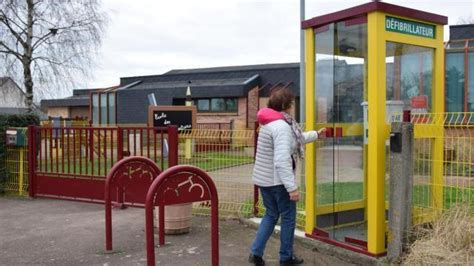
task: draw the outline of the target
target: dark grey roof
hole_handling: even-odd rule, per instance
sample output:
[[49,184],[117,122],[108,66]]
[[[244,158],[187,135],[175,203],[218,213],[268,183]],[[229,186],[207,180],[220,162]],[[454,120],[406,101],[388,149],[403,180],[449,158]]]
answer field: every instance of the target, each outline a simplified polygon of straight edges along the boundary
[[465,24],[463,25],[453,25],[449,26],[450,30],[450,40],[457,40],[470,39],[474,39],[474,24]]
[[0,107],[0,114],[26,114],[27,112],[27,108],[23,108],[7,107]]
[[[248,91],[259,84],[259,75],[253,75],[253,76],[241,78],[222,79],[204,80],[195,80],[190,84],[188,82],[188,80],[157,82],[142,82],[130,87],[126,89],[135,91],[140,90],[148,90],[148,93],[155,92],[159,95],[168,95],[173,98],[185,98],[186,94],[186,89],[189,84],[191,88],[192,98],[207,97],[243,97],[247,95]],[[123,89],[119,89],[119,93],[122,93]]]
[[[23,108],[5,107],[0,107],[0,114],[7,114],[11,115],[16,114],[26,114],[28,110],[27,108]],[[33,113],[39,116],[41,120],[47,117],[41,110],[35,108],[33,111]]]
[[[223,85],[221,86],[234,85],[244,85],[248,81],[255,78],[255,76],[251,77],[241,78],[228,79],[224,79],[202,80],[196,80],[189,84],[193,87],[214,86]],[[188,81],[181,80],[179,81],[157,82],[142,83],[138,85],[133,87],[133,89],[152,88],[171,88],[186,87],[189,85]]]
[[60,99],[45,99],[41,101],[41,106],[42,108],[49,107],[54,107],[75,106],[89,106],[89,95],[83,95],[79,96],[72,96]]
[[97,90],[99,89],[74,89],[73,92],[73,96],[79,96],[83,95],[81,96],[87,95],[87,96],[92,92]]
[[299,67],[299,63],[283,63],[279,64],[272,64],[250,65],[237,66],[215,67],[210,68],[188,69],[183,69],[171,70],[163,75],[178,74],[190,74],[203,73],[226,72],[239,72],[253,70],[260,70],[279,69],[291,67]]
[[[117,123],[132,124],[143,123],[147,124],[148,109],[149,103],[147,95],[151,93],[155,93],[155,97],[158,105],[173,105],[173,96],[174,92],[171,90],[163,90],[159,91],[154,89],[143,89],[141,90],[121,90],[117,91],[116,97],[117,103]],[[185,93],[185,89],[182,90],[183,96]]]
[[[246,79],[255,75],[259,76],[258,85],[265,88],[261,92],[261,96],[267,96],[270,88],[277,85],[290,87],[294,91],[296,95],[299,95],[299,63],[287,63],[283,64],[270,64],[258,65],[236,66],[208,68],[194,69],[189,69],[173,70],[160,75],[129,77],[121,78],[121,86],[129,84],[133,82],[140,81],[144,83],[181,82],[187,86],[186,82],[190,80],[195,84],[201,81],[208,81],[213,80],[217,81]],[[217,91],[212,91],[209,93],[214,93]],[[216,82],[215,87],[219,86]]]

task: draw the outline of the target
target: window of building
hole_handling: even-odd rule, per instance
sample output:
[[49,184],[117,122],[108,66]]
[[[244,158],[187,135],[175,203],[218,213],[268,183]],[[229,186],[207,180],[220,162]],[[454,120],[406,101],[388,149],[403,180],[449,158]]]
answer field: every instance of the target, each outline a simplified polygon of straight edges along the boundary
[[[468,54],[468,67],[467,67],[469,75],[468,76],[468,98],[469,96],[468,103],[468,112],[474,112],[474,51],[470,51]],[[474,44],[474,41],[469,42]]]
[[446,53],[446,59],[445,70],[446,78],[445,82],[446,90],[446,112],[464,112],[464,53],[455,52],[457,53]]
[[102,125],[106,125],[107,123],[107,94],[105,93],[101,93],[100,96],[100,124]]
[[115,106],[115,93],[108,93],[108,124],[114,124],[116,123]]
[[200,111],[210,111],[210,108],[209,99],[200,99],[195,101],[195,105],[197,105],[197,110]]
[[99,95],[97,94],[93,94],[92,97],[92,123],[94,124],[98,124],[99,122],[99,106],[98,108],[99,102]]
[[236,98],[203,98],[201,99],[196,99],[194,102],[197,107],[198,112],[237,112],[238,110],[238,104],[237,106],[238,99]]
[[97,92],[92,94],[92,109],[91,107],[92,115],[92,123],[95,125],[114,125],[116,122],[116,98],[114,92]]
[[446,102],[446,112],[470,112],[474,111],[474,45],[472,40],[457,40],[455,41],[449,41],[446,45],[446,56],[445,71],[446,75],[445,80]]

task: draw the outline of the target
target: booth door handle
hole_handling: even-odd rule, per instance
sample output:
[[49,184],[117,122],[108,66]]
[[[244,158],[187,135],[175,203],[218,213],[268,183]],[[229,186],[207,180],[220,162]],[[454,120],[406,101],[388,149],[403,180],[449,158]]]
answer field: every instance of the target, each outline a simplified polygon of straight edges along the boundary
[[332,138],[334,135],[334,128],[330,127],[328,127],[327,129],[326,127],[326,131],[325,134],[326,132],[326,137],[328,138]]
[[335,129],[331,127],[330,127],[326,129],[326,137],[329,138],[335,137],[338,138],[343,137],[343,131],[342,127],[336,127]]

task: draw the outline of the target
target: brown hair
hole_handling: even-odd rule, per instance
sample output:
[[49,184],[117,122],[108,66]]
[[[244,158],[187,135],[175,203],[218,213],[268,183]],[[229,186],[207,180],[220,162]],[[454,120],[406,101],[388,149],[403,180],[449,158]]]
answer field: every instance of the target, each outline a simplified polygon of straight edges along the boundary
[[280,112],[289,108],[292,107],[293,102],[295,99],[295,94],[288,88],[281,88],[275,90],[271,92],[267,106],[268,107],[275,110]]

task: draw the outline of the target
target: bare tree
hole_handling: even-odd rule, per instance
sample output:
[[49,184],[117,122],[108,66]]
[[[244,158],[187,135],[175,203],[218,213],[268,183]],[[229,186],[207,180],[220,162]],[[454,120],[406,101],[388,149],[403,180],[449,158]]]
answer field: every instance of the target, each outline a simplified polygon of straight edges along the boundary
[[467,16],[461,17],[458,19],[456,24],[459,25],[470,24],[474,24],[474,18],[472,14]]
[[53,88],[71,88],[78,80],[89,76],[92,63],[101,41],[107,18],[105,13],[101,11],[101,6],[99,0],[0,0],[0,71],[11,76],[19,84],[23,83],[26,94],[26,103],[30,112],[33,105],[33,95],[42,96]]

